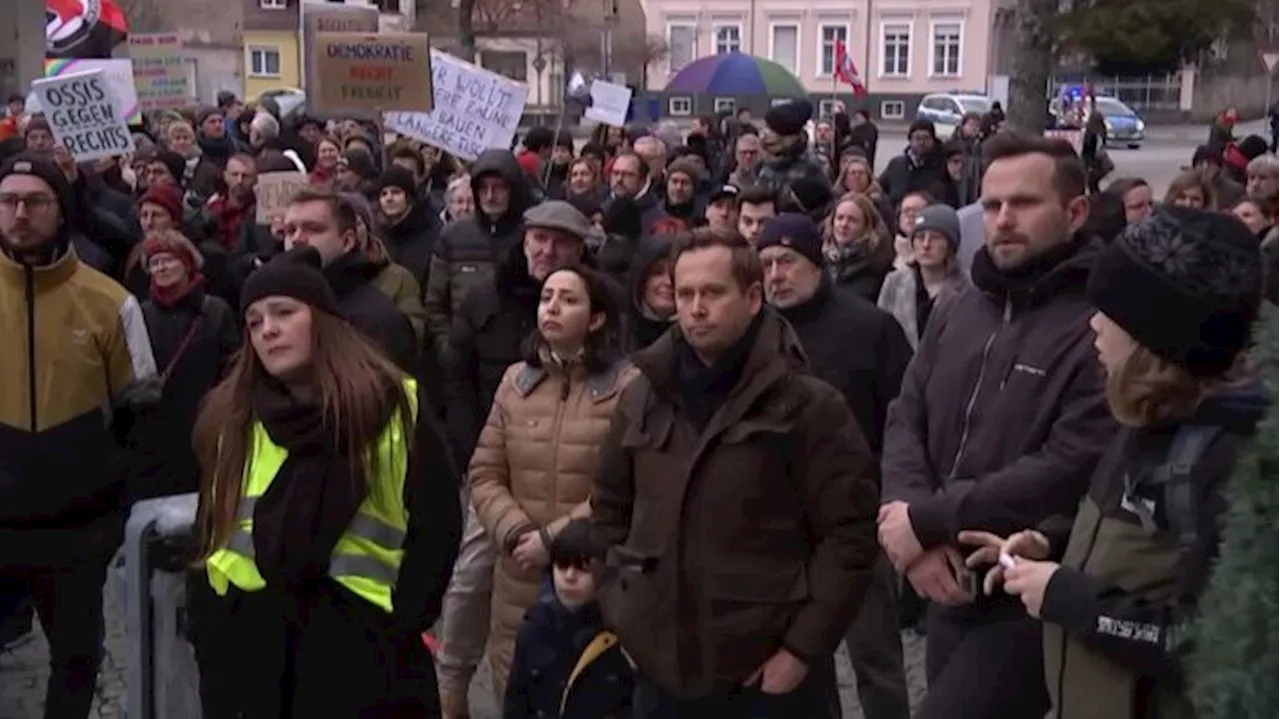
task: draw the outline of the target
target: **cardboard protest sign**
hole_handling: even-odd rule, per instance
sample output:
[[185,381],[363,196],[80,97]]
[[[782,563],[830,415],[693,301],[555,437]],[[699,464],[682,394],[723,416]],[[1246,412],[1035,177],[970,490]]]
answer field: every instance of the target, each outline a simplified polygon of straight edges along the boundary
[[384,124],[387,129],[429,144],[466,160],[473,160],[482,152],[491,148],[509,149],[527,100],[528,87],[447,54],[432,50],[431,55],[432,85],[434,96],[434,109],[428,112],[388,112],[384,114]]
[[316,107],[327,111],[358,110],[409,111],[429,111],[432,107],[432,87],[428,36],[420,33],[392,33],[373,35],[346,33],[318,33],[315,60],[316,76],[311,80],[317,96]]
[[101,70],[89,71],[33,81],[32,88],[50,125],[54,138],[67,149],[78,163],[134,152],[135,147],[132,135],[125,121],[119,117],[119,104],[110,84]]
[[317,76],[315,65],[316,50],[318,46],[316,36],[322,33],[348,33],[371,34],[379,32],[379,13],[377,7],[370,6],[327,3],[304,2],[299,5],[299,10],[303,35],[303,44],[300,49],[303,54],[302,68],[303,72],[301,87],[313,87],[311,79]]
[[256,221],[260,224],[269,224],[274,216],[282,215],[296,193],[309,185],[309,178],[305,173],[293,171],[279,171],[259,174],[255,188],[256,204]]
[[[142,125],[142,115],[135,89],[132,60],[125,58],[102,59],[98,58],[69,58],[65,59],[45,59],[45,77],[54,77],[96,70],[101,70],[117,101],[116,111],[127,124]],[[37,110],[29,108],[32,112]]]
[[144,110],[152,110],[184,107],[195,103],[196,97],[196,88],[194,80],[194,65],[184,53],[181,39],[177,33],[144,33],[130,35],[128,41],[135,88],[140,107]]
[[596,79],[591,83],[590,94],[592,101],[591,106],[584,112],[584,117],[595,122],[618,127],[624,127],[632,99],[632,92],[630,88],[602,80]]

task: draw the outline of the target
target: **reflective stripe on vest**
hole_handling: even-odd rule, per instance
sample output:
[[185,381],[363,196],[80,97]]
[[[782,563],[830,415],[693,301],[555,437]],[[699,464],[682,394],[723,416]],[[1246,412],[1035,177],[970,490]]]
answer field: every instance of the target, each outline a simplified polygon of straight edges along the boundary
[[[392,611],[392,593],[397,579],[407,531],[407,511],[403,504],[404,483],[408,467],[409,438],[403,437],[400,423],[393,420],[379,437],[377,444],[378,472],[366,478],[370,491],[334,548],[328,574],[348,589],[387,612]],[[241,500],[237,508],[234,530],[223,548],[211,554],[206,563],[206,570],[211,587],[222,596],[232,583],[243,591],[258,591],[266,586],[254,563],[253,518],[258,499],[265,493],[287,458],[287,452],[271,442],[260,422],[251,428],[251,455],[246,464]],[[416,382],[407,379],[404,385],[413,417],[417,418]]]

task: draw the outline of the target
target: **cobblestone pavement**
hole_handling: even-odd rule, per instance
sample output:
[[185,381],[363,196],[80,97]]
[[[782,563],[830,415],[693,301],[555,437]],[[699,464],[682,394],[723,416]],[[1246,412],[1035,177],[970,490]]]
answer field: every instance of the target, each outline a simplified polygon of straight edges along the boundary
[[[36,636],[26,643],[0,654],[0,719],[40,719],[45,684],[48,675],[46,645],[37,627]],[[98,696],[91,716],[95,719],[126,719],[124,709],[125,697],[124,675],[125,671],[124,622],[112,585],[108,583],[106,594],[107,632],[107,653],[99,679]],[[924,639],[911,632],[903,632],[904,648],[913,708],[924,694]],[[474,719],[500,719],[498,709],[485,671],[473,683],[471,695]],[[845,708],[845,719],[862,719],[863,715],[857,703],[854,676],[842,649],[838,658],[839,685]],[[164,717],[163,719],[190,719],[183,717]]]

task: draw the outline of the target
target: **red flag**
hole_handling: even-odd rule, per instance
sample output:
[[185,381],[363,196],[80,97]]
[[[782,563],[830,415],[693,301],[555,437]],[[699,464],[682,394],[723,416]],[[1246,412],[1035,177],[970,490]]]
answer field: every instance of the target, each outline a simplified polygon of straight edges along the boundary
[[127,39],[128,24],[124,13],[115,0],[46,0],[46,23],[47,57],[66,58],[110,58],[115,47]]
[[837,40],[835,47],[835,75],[836,79],[850,86],[856,98],[867,94],[866,88],[852,58],[847,51],[847,47],[843,41]]

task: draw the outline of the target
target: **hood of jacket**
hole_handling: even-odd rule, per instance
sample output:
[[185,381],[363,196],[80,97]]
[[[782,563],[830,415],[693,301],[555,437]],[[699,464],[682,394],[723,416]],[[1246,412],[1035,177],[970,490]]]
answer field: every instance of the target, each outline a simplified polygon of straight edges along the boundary
[[[1105,243],[1096,238],[1076,238],[1060,251],[1053,250],[1010,273],[1001,273],[1002,277],[995,278],[975,267],[971,273],[973,284],[994,300],[1000,302],[1009,301],[1017,308],[1043,304],[1059,294],[1083,295],[1091,270]],[[979,257],[975,254],[975,265],[982,264]],[[984,247],[977,254],[986,253]]]
[[630,333],[640,347],[647,346],[660,337],[671,325],[671,318],[655,318],[648,312],[643,299],[645,282],[650,270],[656,262],[667,257],[671,247],[671,238],[663,236],[650,236],[642,239],[629,267],[627,275],[628,304],[626,308],[629,322]]
[[[471,167],[471,186],[476,209],[474,216],[485,230],[493,234],[500,234],[513,229],[520,224],[525,211],[535,204],[534,193],[514,154],[507,150],[491,149],[480,154]],[[480,202],[478,191],[481,178],[494,173],[506,182],[511,192],[507,211],[495,221],[491,220],[480,211]]]

